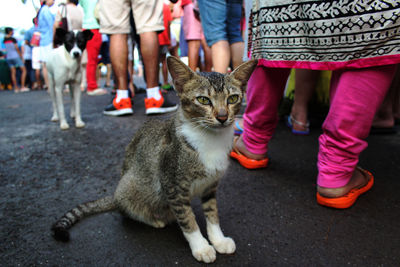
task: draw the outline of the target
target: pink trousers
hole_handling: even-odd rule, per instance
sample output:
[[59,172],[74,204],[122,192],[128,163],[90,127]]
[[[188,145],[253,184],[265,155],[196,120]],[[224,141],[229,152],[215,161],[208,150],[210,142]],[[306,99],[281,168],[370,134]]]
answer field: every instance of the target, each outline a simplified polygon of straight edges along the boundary
[[[330,109],[322,128],[324,133],[319,137],[318,172],[317,184],[322,187],[335,188],[342,187],[348,183],[357,164],[360,154],[367,146],[366,140],[375,114],[387,92],[396,70],[396,64],[361,69],[339,70],[333,71],[330,92]],[[268,143],[272,137],[278,122],[278,108],[290,70],[279,68],[268,68],[258,64],[248,83],[247,96],[248,104],[244,116],[244,128],[243,139],[246,146],[249,151],[256,154],[267,154]]]

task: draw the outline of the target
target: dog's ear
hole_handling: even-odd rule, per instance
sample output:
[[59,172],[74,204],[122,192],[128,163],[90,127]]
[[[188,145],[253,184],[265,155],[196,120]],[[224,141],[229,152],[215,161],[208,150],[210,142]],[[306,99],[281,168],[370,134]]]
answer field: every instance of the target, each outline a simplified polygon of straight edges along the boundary
[[55,38],[56,36],[57,40],[60,40],[61,44],[64,43],[65,39],[65,35],[67,34],[67,31],[62,28],[57,28],[55,34]]
[[81,32],[83,33],[86,40],[87,41],[91,40],[94,34],[89,30],[85,30]]

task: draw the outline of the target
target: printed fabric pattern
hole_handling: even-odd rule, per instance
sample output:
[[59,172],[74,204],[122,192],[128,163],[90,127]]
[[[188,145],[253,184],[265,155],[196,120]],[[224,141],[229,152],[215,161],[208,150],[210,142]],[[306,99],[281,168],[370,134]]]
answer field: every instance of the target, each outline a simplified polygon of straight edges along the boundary
[[354,1],[348,0],[326,1],[292,0],[275,1],[255,0],[253,4],[250,20],[249,37],[249,48],[252,58],[265,59],[264,65],[272,67],[290,67],[329,70],[344,68],[357,68],[399,63],[400,59],[400,1],[396,0],[389,1],[377,0],[360,0]]

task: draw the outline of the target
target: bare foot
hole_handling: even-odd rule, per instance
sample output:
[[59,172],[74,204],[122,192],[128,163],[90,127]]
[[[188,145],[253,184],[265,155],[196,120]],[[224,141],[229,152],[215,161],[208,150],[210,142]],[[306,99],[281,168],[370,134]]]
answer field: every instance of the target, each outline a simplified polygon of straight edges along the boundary
[[338,188],[330,188],[322,187],[318,186],[317,189],[320,195],[325,196],[323,197],[334,198],[343,196],[346,194],[351,190],[355,188],[360,188],[364,186],[368,183],[369,179],[369,178],[368,174],[363,172],[358,168],[357,167],[354,171],[352,176],[350,180],[345,186]]
[[304,132],[309,131],[309,123],[307,119],[307,115],[303,116],[299,114],[290,114],[290,118],[292,125],[292,129],[296,131],[300,131]]
[[262,160],[266,158],[268,156],[265,154],[255,154],[249,151],[248,150],[245,145],[241,136],[234,138],[234,142],[233,149],[239,152],[248,158],[256,160]]

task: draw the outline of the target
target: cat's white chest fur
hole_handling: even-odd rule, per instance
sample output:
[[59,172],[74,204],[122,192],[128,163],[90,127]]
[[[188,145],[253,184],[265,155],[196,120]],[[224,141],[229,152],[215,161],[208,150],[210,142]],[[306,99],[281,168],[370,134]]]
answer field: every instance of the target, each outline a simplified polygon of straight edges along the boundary
[[212,175],[219,171],[224,172],[228,166],[228,155],[232,147],[233,135],[233,127],[227,127],[214,132],[210,131],[199,130],[199,129],[194,127],[190,124],[183,124],[180,129],[180,133],[185,136],[190,145],[198,151],[200,160],[204,165],[208,173]]

